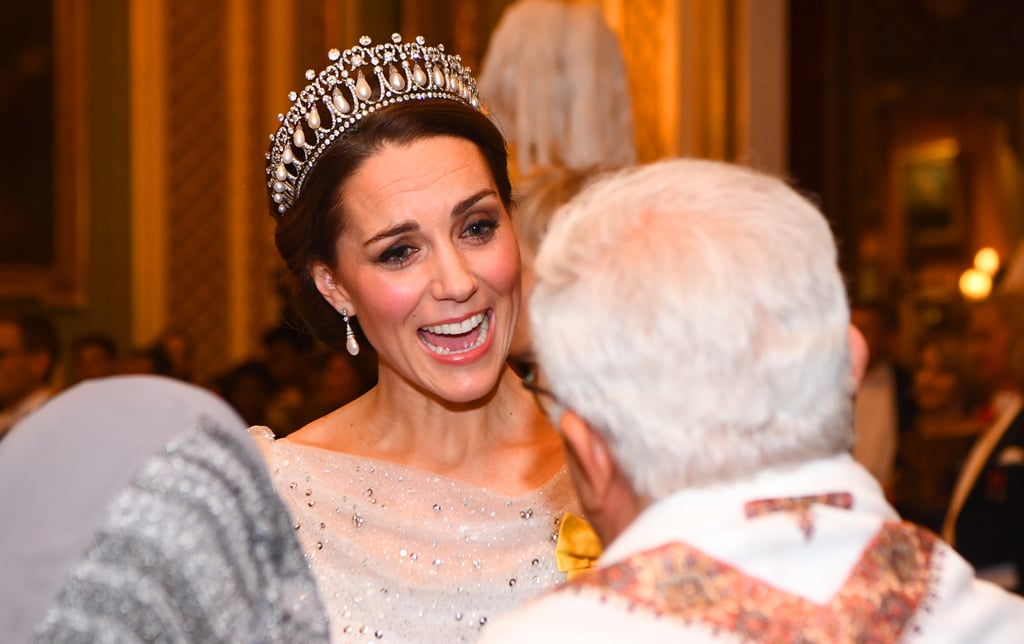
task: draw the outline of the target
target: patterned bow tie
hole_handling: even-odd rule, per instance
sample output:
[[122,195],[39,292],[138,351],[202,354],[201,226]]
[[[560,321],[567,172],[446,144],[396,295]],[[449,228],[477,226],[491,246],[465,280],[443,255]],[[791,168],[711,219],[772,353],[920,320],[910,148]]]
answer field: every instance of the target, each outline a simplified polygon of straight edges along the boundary
[[815,505],[825,505],[845,509],[852,509],[853,501],[852,494],[845,492],[835,492],[823,494],[797,497],[762,499],[747,502],[744,507],[746,516],[750,518],[755,518],[769,513],[782,512],[789,514],[795,518],[806,539],[810,540],[813,535],[814,527],[810,509]]

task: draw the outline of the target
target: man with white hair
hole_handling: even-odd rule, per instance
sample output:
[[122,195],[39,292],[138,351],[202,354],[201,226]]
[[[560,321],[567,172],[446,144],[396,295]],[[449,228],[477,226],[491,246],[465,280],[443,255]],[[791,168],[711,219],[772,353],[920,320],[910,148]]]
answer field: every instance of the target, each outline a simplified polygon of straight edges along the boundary
[[900,521],[873,477],[848,454],[853,442],[849,311],[832,233],[820,211],[780,180],[751,170],[719,162],[676,159],[627,170],[596,181],[558,213],[536,258],[537,282],[531,302],[531,322],[540,364],[525,380],[562,433],[583,508],[606,546],[597,566],[531,605],[491,622],[483,642],[756,641],[1019,641],[1024,629],[1024,602],[991,584],[976,580],[971,567],[930,531]]

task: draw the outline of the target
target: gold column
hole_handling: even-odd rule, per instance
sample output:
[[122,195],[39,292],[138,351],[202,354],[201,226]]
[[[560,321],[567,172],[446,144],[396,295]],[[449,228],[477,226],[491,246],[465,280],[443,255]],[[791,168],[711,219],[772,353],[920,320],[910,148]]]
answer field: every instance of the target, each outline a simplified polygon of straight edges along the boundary
[[57,180],[54,193],[58,234],[56,240],[57,260],[52,280],[23,280],[24,294],[43,297],[42,290],[49,291],[55,302],[84,304],[88,278],[88,238],[87,233],[90,193],[88,124],[88,33],[89,7],[72,0],[56,0],[53,5],[55,52],[64,59],[53,67],[55,84],[62,89],[53,96],[57,114],[54,125],[59,147],[54,157]]
[[324,35],[328,48],[335,47],[343,49],[356,43],[358,38],[362,35],[360,31],[360,20],[359,2],[355,0],[324,0]]
[[734,84],[732,16],[735,2],[731,0],[687,0],[681,3],[679,39],[686,51],[683,56],[684,66],[681,71],[681,85],[678,99],[682,104],[689,103],[690,120],[681,124],[678,153],[713,159],[730,159],[735,155]]
[[165,327],[167,315],[166,197],[166,107],[165,13],[164,0],[132,0],[130,5],[131,23],[131,118],[131,211],[132,235],[132,342],[138,344],[150,341]]
[[667,155],[724,156],[729,146],[730,62],[728,19],[732,0],[603,0],[601,6],[609,23],[620,36],[629,71],[639,158],[643,161],[650,161]]
[[[262,110],[256,117],[254,135],[261,146],[257,151],[257,165],[262,169],[262,155],[270,144],[268,136],[280,124],[275,116],[291,107],[287,97],[289,91],[300,90],[304,81],[296,69],[296,13],[294,3],[275,0],[263,0],[262,7],[263,72],[258,78],[262,100],[258,102]],[[265,175],[258,168],[254,176],[259,180],[252,188],[260,216],[255,216],[256,226],[253,245],[259,252],[253,257],[252,272],[256,277],[255,293],[249,307],[253,308],[254,333],[276,323],[280,317],[280,302],[274,276],[283,266],[273,241],[274,224],[267,211],[266,192],[264,185]]]
[[788,0],[742,0],[737,17],[739,33],[737,59],[737,114],[736,123],[739,158],[759,169],[781,175],[788,174],[787,114],[788,110],[788,22]]
[[259,153],[251,136],[253,119],[253,79],[249,62],[252,43],[253,24],[249,0],[228,0],[224,59],[227,88],[227,169],[226,178],[228,189],[226,196],[228,297],[228,358],[238,360],[249,354],[253,348],[253,312],[249,305],[254,290],[251,282],[252,264],[250,239],[256,222],[254,217],[255,201],[260,185],[253,186],[249,179],[256,168]]
[[675,4],[670,0],[603,0],[602,7],[609,24],[619,36],[628,70],[639,161],[650,161],[674,152],[668,134],[673,130],[676,116],[665,103],[665,94],[674,94],[678,81],[676,56],[666,55],[666,46],[670,51],[674,44],[674,29],[667,19],[673,12]]
[[787,0],[599,0],[609,24],[620,35],[629,70],[640,160],[645,162],[667,155],[685,155],[734,160],[747,160],[772,171],[783,172],[786,161],[785,139],[786,79],[785,52]]
[[302,79],[295,76],[295,13],[292,3],[275,0],[264,0],[263,7],[264,22],[263,47],[264,54],[262,59],[265,70],[262,81],[265,90],[264,101],[269,108],[261,118],[267,134],[278,124],[274,114],[285,111],[288,105],[286,96],[289,91],[301,89],[296,84]]

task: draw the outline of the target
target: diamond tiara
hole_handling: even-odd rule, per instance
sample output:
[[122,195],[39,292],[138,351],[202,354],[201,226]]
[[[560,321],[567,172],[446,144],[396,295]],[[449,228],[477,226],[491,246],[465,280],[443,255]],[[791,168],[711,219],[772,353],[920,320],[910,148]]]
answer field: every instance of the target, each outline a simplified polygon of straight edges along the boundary
[[281,126],[270,138],[272,145],[267,155],[267,186],[281,216],[293,205],[309,172],[323,153],[368,115],[387,106],[410,100],[437,99],[454,100],[481,111],[476,82],[469,68],[462,65],[460,56],[446,53],[442,44],[426,47],[422,35],[410,43],[401,43],[401,35],[394,33],[391,42],[374,45],[369,37],[361,36],[358,45],[344,51],[333,49],[327,53],[331,64],[318,74],[312,69],[306,71],[306,79],[311,82],[300,92],[291,92],[288,99],[294,103],[287,113],[278,115]]

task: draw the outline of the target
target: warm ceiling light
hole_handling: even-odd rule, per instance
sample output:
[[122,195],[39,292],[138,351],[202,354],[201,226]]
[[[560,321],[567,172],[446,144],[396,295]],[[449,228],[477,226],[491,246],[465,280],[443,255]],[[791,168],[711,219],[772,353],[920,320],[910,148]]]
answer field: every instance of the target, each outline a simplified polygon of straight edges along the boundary
[[967,299],[976,300],[981,300],[986,298],[992,290],[992,281],[990,275],[974,267],[963,272],[959,280],[959,287],[961,292]]
[[996,250],[990,247],[986,247],[979,250],[974,257],[974,268],[985,273],[990,276],[994,275],[999,268],[1000,264],[1000,259]]

